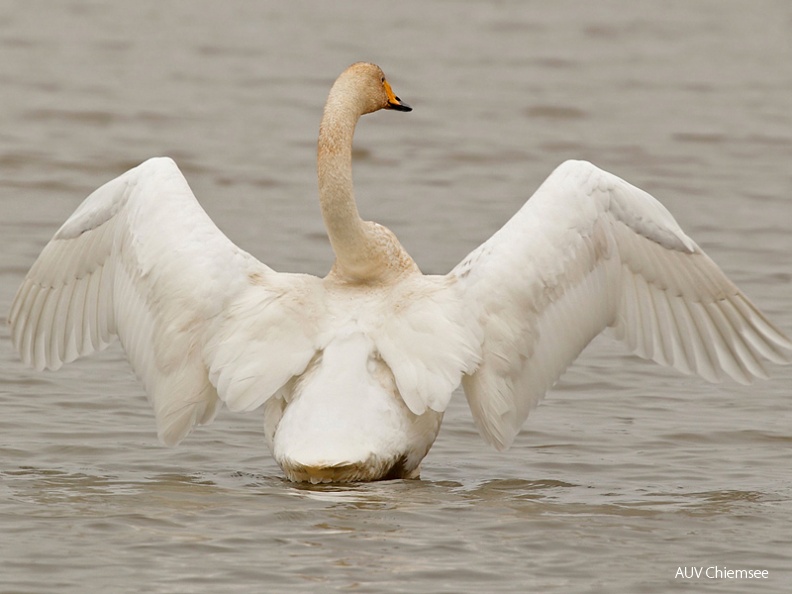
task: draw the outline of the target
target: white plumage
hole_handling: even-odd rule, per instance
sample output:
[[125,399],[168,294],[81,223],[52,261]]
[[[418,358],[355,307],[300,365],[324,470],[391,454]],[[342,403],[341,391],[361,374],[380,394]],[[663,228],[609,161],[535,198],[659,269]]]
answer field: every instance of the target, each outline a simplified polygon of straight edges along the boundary
[[327,278],[277,273],[234,245],[206,216],[174,162],[166,158],[151,159],[97,189],[60,228],[34,264],[15,298],[9,317],[14,342],[24,362],[48,370],[107,346],[118,336],[154,407],[161,440],[176,445],[196,425],[211,422],[222,402],[236,412],[265,407],[265,433],[276,459],[291,480],[364,480],[418,476],[421,461],[433,443],[453,390],[462,382],[478,429],[497,448],[508,448],[533,407],[593,337],[608,328],[636,354],[716,382],[726,375],[742,383],[766,376],[764,360],[788,364],[792,345],[680,228],[668,211],[647,193],[586,162],[568,161],[555,170],[522,209],[499,231],[445,276],[424,276],[388,229],[358,217],[351,182],[352,133],[360,115],[383,108],[410,110],[395,96],[376,65],[355,64],[340,76],[329,96],[319,142],[320,201],[337,261]]
[[500,230],[451,272],[460,279],[466,302],[484,327],[483,361],[475,373],[463,378],[462,382],[480,433],[497,448],[508,448],[529,413],[567,367],[596,335],[608,328],[636,354],[687,373],[695,373],[714,383],[728,375],[742,384],[767,375],[761,359],[787,364],[792,344],[759,311],[692,240],[687,237],[667,210],[649,194],[586,162],[568,161],[557,168],[520,211]]

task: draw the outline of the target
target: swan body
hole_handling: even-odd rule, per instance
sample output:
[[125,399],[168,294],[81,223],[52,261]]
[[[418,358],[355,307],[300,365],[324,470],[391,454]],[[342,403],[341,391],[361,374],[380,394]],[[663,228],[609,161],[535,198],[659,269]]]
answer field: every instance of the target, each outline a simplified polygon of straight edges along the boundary
[[319,482],[418,477],[421,462],[434,442],[453,390],[462,383],[479,433],[499,450],[509,446],[531,410],[593,337],[608,328],[636,354],[716,382],[727,376],[743,383],[766,376],[765,361],[789,363],[792,345],[682,230],[666,209],[647,193],[586,162],[568,161],[559,166],[505,226],[446,275],[424,275],[390,230],[359,218],[352,187],[352,138],[359,117],[380,109],[410,110],[393,92],[378,66],[359,62],[343,72],[331,89],[320,128],[318,151],[319,202],[336,261],[326,278],[276,272],[234,245],[204,213],[173,160],[152,158],[94,191],[48,242],[18,291],[9,316],[12,338],[24,362],[49,370],[107,346],[117,335],[153,406],[161,441],[177,445],[194,426],[211,422],[222,404],[235,412],[264,408],[266,439],[275,458],[290,480]]

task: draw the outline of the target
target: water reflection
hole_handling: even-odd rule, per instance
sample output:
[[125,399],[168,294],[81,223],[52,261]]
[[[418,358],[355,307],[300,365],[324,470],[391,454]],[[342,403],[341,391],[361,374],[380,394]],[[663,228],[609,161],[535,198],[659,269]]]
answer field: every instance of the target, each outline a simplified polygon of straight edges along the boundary
[[[686,492],[680,489],[663,491],[631,490],[625,487],[619,490],[575,484],[555,479],[524,480],[520,479],[496,479],[465,484],[458,481],[398,480],[353,484],[326,484],[292,483],[280,477],[259,477],[247,475],[250,480],[244,486],[255,490],[260,495],[269,496],[274,488],[290,498],[310,502],[320,503],[328,509],[373,510],[409,510],[488,507],[509,508],[520,513],[559,515],[653,515],[671,512],[701,515],[713,515],[731,513],[738,505],[759,504],[768,501],[768,496],[760,491],[728,490]],[[205,477],[200,484],[207,484]]]
[[481,508],[494,507],[511,510],[521,515],[618,515],[628,516],[676,513],[699,515],[732,514],[738,507],[765,504],[773,500],[762,491],[730,489],[709,491],[654,490],[622,488],[618,490],[575,484],[553,479],[524,480],[520,479],[497,479],[466,484],[456,481],[398,480],[353,484],[312,484],[292,483],[281,477],[238,472],[224,475],[196,473],[185,474],[163,473],[143,478],[127,479],[114,475],[30,467],[21,467],[15,470],[0,472],[0,483],[7,499],[53,508],[68,506],[141,506],[145,508],[192,513],[227,507],[230,501],[235,505],[266,506],[268,497],[278,515],[316,510],[368,510],[416,512],[454,508]]

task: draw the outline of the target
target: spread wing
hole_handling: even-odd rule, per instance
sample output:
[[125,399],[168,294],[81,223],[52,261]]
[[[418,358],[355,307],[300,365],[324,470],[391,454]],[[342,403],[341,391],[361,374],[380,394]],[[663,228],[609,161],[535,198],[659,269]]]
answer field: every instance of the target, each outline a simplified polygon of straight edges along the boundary
[[483,327],[482,363],[474,373],[463,378],[463,385],[478,429],[486,440],[501,449],[510,445],[529,413],[566,368],[595,336],[608,327],[638,355],[715,382],[728,375],[742,384],[766,375],[763,360],[788,364],[792,345],[681,229],[667,210],[649,194],[586,162],[567,161],[556,169],[524,206],[503,228],[450,272],[457,277],[467,307]]
[[12,338],[24,362],[40,369],[58,369],[62,364],[101,349],[118,336],[155,409],[160,438],[169,445],[179,442],[194,425],[212,421],[222,399],[233,409],[246,410],[261,403],[307,364],[313,354],[306,321],[281,297],[310,282],[296,275],[278,274],[233,244],[215,225],[200,206],[173,160],[158,157],[147,161],[94,191],[54,235],[30,270],[14,300],[9,317]]

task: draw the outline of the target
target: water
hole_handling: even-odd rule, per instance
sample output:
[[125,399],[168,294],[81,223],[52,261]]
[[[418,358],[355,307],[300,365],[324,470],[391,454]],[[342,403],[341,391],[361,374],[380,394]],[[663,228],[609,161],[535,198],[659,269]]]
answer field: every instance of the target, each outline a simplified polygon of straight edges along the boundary
[[[316,202],[314,146],[323,101],[334,77],[353,60],[377,61],[414,113],[368,115],[358,128],[355,177],[362,213],[391,227],[426,272],[446,272],[511,216],[555,165],[567,158],[586,158],[652,192],[666,204],[685,228],[782,329],[792,332],[792,233],[792,110],[792,9],[787,2],[708,1],[653,3],[400,2],[390,3],[114,2],[5,0],[0,6],[0,310],[6,313],[21,278],[52,233],[90,190],[151,155],[176,157],[205,208],[233,240],[276,269],[324,274],[332,261]],[[461,393],[455,399],[420,479],[341,487],[309,487],[286,483],[265,449],[260,416],[222,413],[212,426],[198,430],[177,449],[159,447],[149,406],[118,347],[54,373],[35,373],[18,363],[5,328],[0,331],[0,591],[5,592],[588,592],[787,592],[790,579],[792,496],[792,368],[774,368],[772,380],[749,387],[714,386],[635,360],[606,338],[596,340],[532,416],[511,451],[497,454],[478,439]],[[764,580],[674,579],[679,566],[769,570]]]

